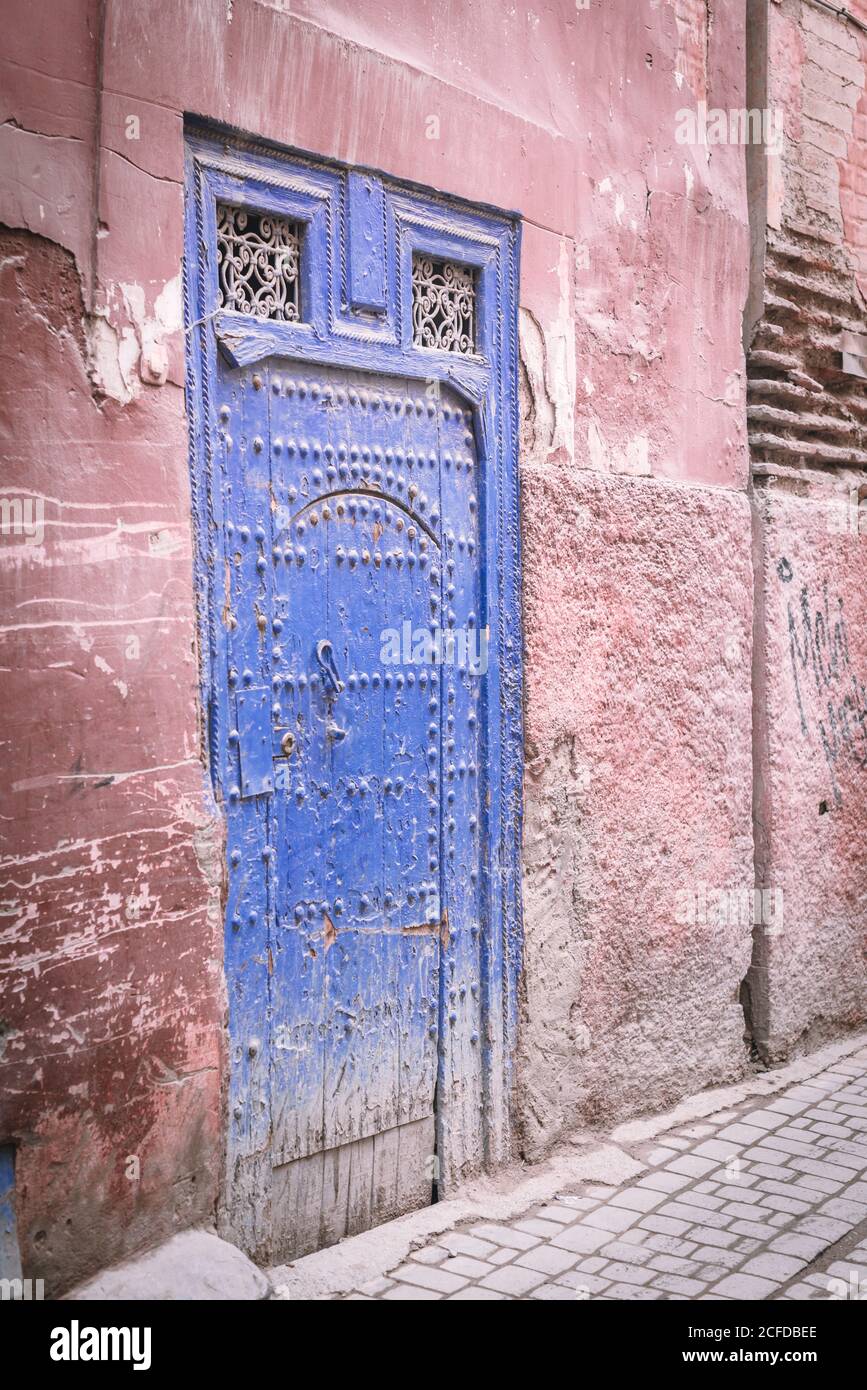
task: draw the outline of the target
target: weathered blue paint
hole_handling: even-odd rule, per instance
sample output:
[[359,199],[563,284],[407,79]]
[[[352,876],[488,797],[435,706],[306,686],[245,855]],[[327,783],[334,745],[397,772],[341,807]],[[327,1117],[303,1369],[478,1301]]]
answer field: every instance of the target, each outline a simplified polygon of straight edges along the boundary
[[[452,204],[371,175],[191,132],[188,141],[187,300],[193,495],[198,535],[197,585],[210,771],[227,826],[226,968],[230,1047],[226,1228],[251,1249],[270,1255],[296,1253],[420,1202],[508,1152],[510,1074],[519,952],[520,722],[521,670],[515,392],[518,225],[513,218]],[[303,226],[300,324],[271,321],[218,310],[214,210],[220,201],[280,214]],[[411,262],[415,251],[477,268],[477,353],[468,358],[412,345]],[[395,630],[404,641],[433,626],[487,634],[487,674],[431,660],[394,664],[385,656],[384,633]]]
[[369,174],[350,171],[347,176],[349,306],[354,310],[384,312],[387,307],[386,252],[386,204],[384,188],[381,180]]
[[21,1256],[18,1242],[15,1203],[15,1150],[13,1145],[0,1145],[0,1278],[18,1280],[22,1275]]

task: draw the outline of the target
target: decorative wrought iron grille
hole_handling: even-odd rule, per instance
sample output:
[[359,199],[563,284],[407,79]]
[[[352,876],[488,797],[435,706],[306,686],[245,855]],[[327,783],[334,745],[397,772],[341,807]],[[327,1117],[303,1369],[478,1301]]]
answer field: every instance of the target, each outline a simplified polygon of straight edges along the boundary
[[412,290],[413,340],[416,346],[471,355],[475,350],[475,274],[473,270],[454,263],[420,255],[413,258]]
[[223,204],[217,204],[217,255],[220,301],[221,307],[257,317],[286,321],[298,321],[301,316],[300,289],[300,233],[298,225],[278,216]]

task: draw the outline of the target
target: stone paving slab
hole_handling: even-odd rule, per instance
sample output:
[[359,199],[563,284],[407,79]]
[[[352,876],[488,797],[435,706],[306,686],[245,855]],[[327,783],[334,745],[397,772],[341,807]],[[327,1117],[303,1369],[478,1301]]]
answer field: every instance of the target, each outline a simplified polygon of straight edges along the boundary
[[500,1223],[477,1221],[438,1235],[374,1281],[341,1296],[369,1300],[765,1300],[867,1299],[867,1047],[770,1099],[761,1098],[660,1135],[635,1153],[646,1167],[642,1176],[617,1186],[588,1182]]

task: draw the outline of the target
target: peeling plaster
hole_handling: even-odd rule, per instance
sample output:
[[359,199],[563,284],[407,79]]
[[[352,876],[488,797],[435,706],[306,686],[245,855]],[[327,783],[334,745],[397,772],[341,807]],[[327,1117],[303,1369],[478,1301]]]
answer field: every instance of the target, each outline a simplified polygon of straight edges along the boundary
[[587,442],[590,466],[602,471],[629,474],[635,476],[648,475],[652,472],[649,455],[649,441],[647,435],[642,433],[635,435],[621,443],[613,444],[606,440],[597,420],[591,417],[587,427]]
[[100,394],[125,405],[140,396],[142,385],[163,385],[167,379],[169,367],[168,343],[172,336],[180,333],[182,322],[181,277],[180,273],[166,283],[153,300],[153,313],[147,313],[147,293],[141,285],[124,283],[110,287],[104,297],[105,306],[93,315],[89,324],[90,372],[95,387]]
[[521,406],[523,425],[522,454],[524,458],[561,452],[570,458],[574,452],[575,351],[571,290],[572,242],[562,237],[556,260],[545,265],[548,295],[545,306],[531,307],[528,303],[519,308],[519,352],[524,385]]
[[141,384],[136,371],[140,353],[139,341],[133,328],[129,325],[119,330],[110,323],[107,314],[97,314],[90,317],[87,324],[89,352],[89,375],[98,394],[126,405],[139,394]]

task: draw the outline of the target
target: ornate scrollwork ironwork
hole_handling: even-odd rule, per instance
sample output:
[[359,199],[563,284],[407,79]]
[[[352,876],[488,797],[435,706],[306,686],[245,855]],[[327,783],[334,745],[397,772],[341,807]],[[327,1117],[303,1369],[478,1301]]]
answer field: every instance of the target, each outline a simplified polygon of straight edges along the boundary
[[463,354],[474,354],[475,347],[475,275],[472,269],[450,262],[419,255],[413,259],[412,285],[413,297],[412,304],[413,340],[416,346]]
[[285,321],[299,321],[301,316],[300,289],[300,237],[298,225],[268,212],[257,212],[224,204],[217,204],[217,257],[220,301],[221,307],[237,312],[263,318]]

